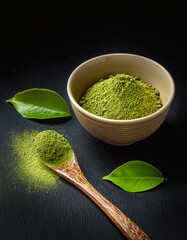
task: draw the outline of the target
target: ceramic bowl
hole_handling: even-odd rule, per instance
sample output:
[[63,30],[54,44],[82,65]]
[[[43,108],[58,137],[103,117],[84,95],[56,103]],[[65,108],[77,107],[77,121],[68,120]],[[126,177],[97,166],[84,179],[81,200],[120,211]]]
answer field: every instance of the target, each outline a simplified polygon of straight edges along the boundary
[[[173,79],[169,72],[161,65],[153,60],[146,57],[134,54],[124,53],[112,53],[94,57],[84,62],[74,69],[68,78],[67,87],[67,91],[72,108],[80,124],[93,136],[109,144],[121,146],[131,144],[144,139],[151,135],[159,128],[166,118],[171,106],[175,92],[175,87]],[[116,120],[103,118],[95,115],[83,109],[79,104],[80,99],[88,88],[101,78],[105,78],[112,74],[116,74],[118,73],[126,73],[132,75],[138,75],[145,82],[156,88],[160,93],[161,98],[163,102],[163,106],[156,112],[147,116],[130,120]]]

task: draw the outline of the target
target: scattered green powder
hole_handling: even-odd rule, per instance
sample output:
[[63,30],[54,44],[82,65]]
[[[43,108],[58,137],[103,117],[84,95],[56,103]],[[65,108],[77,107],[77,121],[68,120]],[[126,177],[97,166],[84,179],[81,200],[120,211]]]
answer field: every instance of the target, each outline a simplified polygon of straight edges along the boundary
[[18,133],[12,135],[12,141],[11,143],[14,156],[16,158],[16,162],[14,168],[16,175],[16,180],[18,180],[24,184],[29,192],[37,192],[43,190],[47,192],[52,189],[54,189],[57,184],[59,177],[54,173],[46,166],[43,163],[37,154],[35,145],[34,144],[34,138],[35,140],[37,133],[38,135],[38,131],[25,131],[23,132],[18,134]]
[[153,86],[149,85],[141,80],[140,77],[130,75],[123,73],[120,74],[112,75],[105,79],[101,79],[94,84],[89,88],[87,90],[80,100],[79,104],[86,110],[98,116],[110,119],[121,120],[126,120],[138,118],[146,116],[151,114],[157,111],[163,106],[159,91],[154,88]]
[[35,148],[41,160],[50,167],[54,167],[62,164],[70,160],[73,154],[73,150],[71,146],[67,140],[62,135],[57,132],[53,130],[46,130],[37,134],[34,141]]

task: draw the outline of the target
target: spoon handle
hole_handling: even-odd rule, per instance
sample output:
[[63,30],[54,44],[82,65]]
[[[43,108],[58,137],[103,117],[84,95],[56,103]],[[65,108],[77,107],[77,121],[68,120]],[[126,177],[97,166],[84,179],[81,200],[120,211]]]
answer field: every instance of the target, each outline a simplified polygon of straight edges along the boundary
[[150,240],[150,238],[145,234],[141,228],[137,225],[121,211],[94,188],[88,181],[82,172],[77,162],[76,161],[69,167],[68,167],[60,169],[54,169],[55,172],[78,188],[88,196],[95,204],[99,206],[102,211],[107,215],[123,234],[124,235],[125,235],[127,239],[132,240]]

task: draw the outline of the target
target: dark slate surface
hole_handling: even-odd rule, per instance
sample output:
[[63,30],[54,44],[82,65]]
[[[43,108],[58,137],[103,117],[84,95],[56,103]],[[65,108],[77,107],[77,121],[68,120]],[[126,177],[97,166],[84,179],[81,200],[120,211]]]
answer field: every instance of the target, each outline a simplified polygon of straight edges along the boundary
[[[80,191],[68,183],[62,180],[58,189],[47,193],[40,192],[29,195],[23,186],[13,186],[10,163],[15,164],[9,145],[12,131],[20,132],[24,130],[47,129],[63,130],[74,149],[81,167],[87,178],[99,192],[100,192],[143,228],[152,240],[163,240],[186,239],[187,194],[186,165],[186,123],[187,119],[186,110],[187,97],[186,90],[187,86],[186,73],[186,13],[180,1],[163,5],[158,2],[152,2],[143,5],[141,1],[132,4],[119,1],[115,4],[101,6],[99,2],[89,2],[79,1],[79,3],[70,3],[65,6],[59,5],[18,5],[1,8],[0,69],[0,135],[1,139],[0,152],[0,192],[0,239],[5,240],[84,240],[119,240],[124,238],[120,232],[98,207]],[[173,104],[166,120],[159,130],[147,139],[129,146],[123,147],[112,146],[98,140],[88,134],[79,123],[74,115],[68,99],[66,88],[68,78],[71,72],[82,62],[98,55],[115,52],[132,53],[139,54],[151,58],[166,67],[173,77],[176,85],[176,92]],[[22,118],[6,101],[16,93],[32,87],[48,88],[56,91],[64,97],[70,107],[72,118],[66,121],[50,122],[40,122]],[[101,178],[125,162],[136,159],[146,161],[161,170],[164,175],[168,180],[155,189],[144,193],[128,193]]]

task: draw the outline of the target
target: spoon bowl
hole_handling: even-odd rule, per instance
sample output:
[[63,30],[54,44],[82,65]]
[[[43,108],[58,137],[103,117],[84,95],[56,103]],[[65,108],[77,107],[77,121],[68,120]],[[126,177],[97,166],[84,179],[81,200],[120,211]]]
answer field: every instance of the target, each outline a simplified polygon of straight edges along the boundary
[[[96,190],[86,178],[81,169],[74,153],[74,151],[69,160],[60,164],[53,164],[50,163],[43,158],[41,159],[44,164],[61,177],[69,182],[75,186],[84,193],[103,211],[112,221],[127,239],[132,240],[148,240],[150,239],[143,230],[128,217],[100,193]],[[44,138],[43,146],[46,146],[45,140],[49,143],[50,139]],[[64,139],[63,135],[56,133],[59,135]],[[52,131],[51,129],[46,131]],[[40,155],[42,150],[40,149]],[[39,139],[41,140],[42,135]],[[45,153],[43,156],[47,155]],[[52,142],[49,144],[52,144],[53,140]]]

